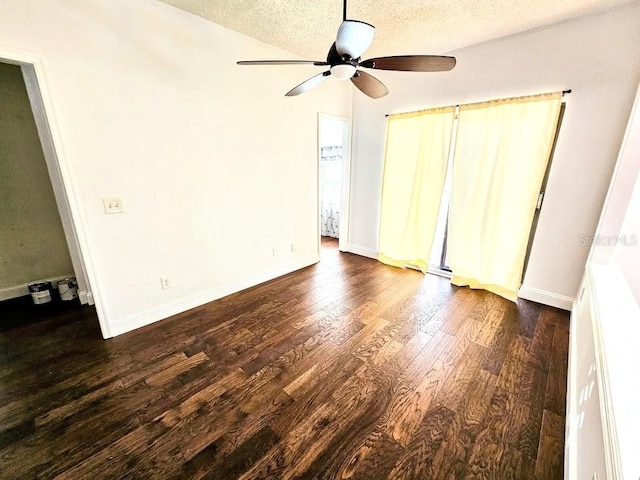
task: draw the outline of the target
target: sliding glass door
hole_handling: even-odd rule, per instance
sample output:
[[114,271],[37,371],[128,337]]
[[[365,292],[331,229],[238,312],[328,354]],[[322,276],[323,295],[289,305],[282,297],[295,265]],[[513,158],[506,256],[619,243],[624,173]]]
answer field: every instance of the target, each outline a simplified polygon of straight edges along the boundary
[[[561,118],[561,92],[452,107],[452,111],[437,109],[409,114],[392,115],[389,121],[382,199],[379,260],[390,265],[417,267],[421,270],[450,275],[455,285],[486,289],[514,301],[523,278],[524,267],[537,217]],[[441,118],[444,111],[453,116],[450,128],[443,136]]]

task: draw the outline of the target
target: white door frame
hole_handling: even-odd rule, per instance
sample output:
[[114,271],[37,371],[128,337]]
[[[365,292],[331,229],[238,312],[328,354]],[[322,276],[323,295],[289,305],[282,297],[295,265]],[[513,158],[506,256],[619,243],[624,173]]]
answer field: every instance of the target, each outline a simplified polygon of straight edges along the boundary
[[9,48],[0,45],[0,62],[21,66],[22,71],[43,150],[57,205],[75,273],[79,284],[79,293],[83,302],[95,305],[102,335],[105,339],[111,337],[106,316],[92,264],[87,241],[79,198],[57,120],[50,93],[46,65],[41,55]]
[[[320,201],[320,172],[321,146],[320,144],[322,120],[329,119],[344,122],[342,150],[341,200],[340,208],[339,241],[339,251],[348,251],[350,243],[349,240],[349,226],[351,171],[351,118],[337,115],[322,113],[318,112],[318,127],[317,138],[318,146],[317,150],[318,160],[317,174],[318,202],[317,223],[320,230],[320,212],[321,208]],[[320,231],[318,231],[318,255],[320,252]]]

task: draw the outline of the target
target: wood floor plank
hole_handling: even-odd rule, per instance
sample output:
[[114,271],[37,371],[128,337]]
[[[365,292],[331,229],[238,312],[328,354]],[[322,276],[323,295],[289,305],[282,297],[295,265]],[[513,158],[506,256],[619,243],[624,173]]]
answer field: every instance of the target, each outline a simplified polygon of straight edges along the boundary
[[98,476],[113,478],[126,474],[134,465],[137,455],[146,451],[156,438],[167,430],[159,424],[149,424],[137,428],[104,449],[81,462],[72,468],[56,476],[59,480],[83,478]]
[[547,373],[529,364],[525,368],[521,384],[521,389],[518,395],[519,400],[529,406],[529,417],[519,436],[518,441],[513,445],[521,452],[528,457],[535,459],[537,455],[542,418],[545,404],[545,398],[547,382]]
[[519,393],[521,389],[527,364],[529,358],[530,340],[524,336],[516,335],[512,340],[506,354],[505,360],[499,374],[498,383],[498,387],[510,393],[515,394]]
[[[374,336],[367,341],[362,342],[354,351],[353,355],[365,362],[373,362],[378,353],[390,344],[396,344],[391,347],[391,356],[394,351],[398,351],[403,345],[399,342],[394,340],[395,335],[399,329],[399,324],[388,324],[387,321],[381,318],[369,319],[368,325],[384,324],[383,328],[378,331]],[[384,354],[383,357],[376,363],[383,363],[388,354]]]
[[474,339],[474,343],[487,348],[491,345],[493,339],[497,331],[501,325],[504,317],[511,303],[503,299],[495,299],[493,305],[484,317],[476,319],[479,324],[479,326],[476,338]]
[[518,471],[514,467],[511,461],[511,457],[516,449],[508,442],[515,440],[526,421],[527,413],[523,403],[519,402],[516,396],[497,387],[491,400],[489,410],[482,430],[478,433],[465,473],[461,478],[518,478]]
[[311,446],[296,460],[296,464],[291,473],[292,477],[309,475],[304,472],[315,472],[325,478],[332,478],[344,463],[350,449],[364,437],[365,438],[375,430],[378,424],[378,419],[388,400],[380,388],[385,382],[376,383],[371,380],[376,371],[370,365],[364,364],[331,398],[329,402],[335,415],[331,417],[325,417],[316,427],[317,436]]
[[382,479],[387,477],[405,450],[401,446],[380,430],[374,430],[347,454],[343,463],[339,468],[337,473],[336,478],[355,480]]
[[1,450],[25,438],[35,434],[37,423],[36,419],[32,418],[26,420],[21,423],[4,430],[0,435],[0,450]]
[[542,308],[536,326],[532,339],[530,349],[530,362],[541,370],[548,371],[550,360],[555,329],[555,320],[550,309]]
[[166,411],[154,419],[154,421],[159,421],[168,427],[172,427],[187,420],[198,411],[214,403],[220,396],[231,388],[243,385],[246,378],[246,375],[236,369],[223,378],[194,393],[174,408]]
[[283,439],[254,465],[239,478],[239,480],[246,480],[258,478],[293,478],[299,471],[293,470],[302,466],[300,461],[307,451],[315,452],[314,447],[317,448],[318,435],[326,431],[326,427],[336,418],[337,412],[330,404],[326,403],[318,408],[309,416],[296,426],[292,428],[287,437]]
[[196,366],[209,360],[209,357],[203,352],[198,352],[198,353],[172,365],[170,367],[166,368],[161,371],[147,377],[145,381],[149,386],[158,387],[167,383],[177,378],[181,374]]
[[508,349],[515,336],[519,333],[519,320],[518,311],[516,305],[511,305],[506,308],[500,324],[497,328],[492,339],[487,347],[488,351],[483,361],[482,368],[490,372],[495,375],[499,375],[505,361]]
[[278,338],[275,343],[262,350],[258,356],[240,367],[249,377],[271,363],[292,348],[303,343],[319,331],[319,327],[314,326],[308,327],[302,330],[296,331],[294,335],[285,335],[281,338]]
[[167,435],[179,446],[185,460],[189,461],[212,443],[218,441],[222,436],[235,437],[230,440],[235,443],[241,443],[253,435],[274,418],[275,412],[288,406],[291,402],[290,397],[280,390],[269,387],[268,380],[250,382],[251,378],[246,383],[226,392],[214,401],[199,409],[190,416],[182,419],[171,430]]
[[107,341],[102,340],[93,308],[67,305],[47,312],[22,301],[0,302],[0,319],[10,317],[10,324],[0,324],[0,478],[39,478],[342,479],[561,479],[563,452],[569,317],[566,312],[525,301],[509,302],[486,291],[451,286],[447,279],[384,265],[372,259],[338,252],[337,241],[323,239],[322,262]]
[[543,416],[542,427],[540,437],[540,442],[536,464],[536,479],[544,480],[561,479],[563,474],[564,423],[564,418],[552,412],[545,410]]
[[485,421],[487,413],[496,385],[497,377],[486,371],[479,370],[468,392],[463,397],[461,404],[456,412],[452,421],[448,427],[441,445],[434,455],[433,464],[434,478],[456,480],[463,477],[477,436],[481,431]]
[[439,405],[436,405],[426,413],[415,436],[413,436],[410,442],[392,470],[387,477],[389,480],[410,479],[435,478],[433,459],[445,438],[446,430],[453,420],[455,414],[446,408]]
[[269,426],[265,426],[254,435],[246,441],[238,446],[232,453],[220,461],[219,465],[209,471],[203,478],[212,479],[237,478],[250,468],[270,450],[273,446],[279,442],[280,438],[276,433],[271,430]]
[[126,389],[115,391],[112,397],[104,398],[69,417],[62,418],[58,421],[53,421],[36,430],[35,435],[11,446],[0,453],[0,474],[5,467],[10,471],[14,469],[36,470],[42,478],[51,478],[88,458],[140,426],[136,412],[143,408],[152,393],[144,383],[139,383]]
[[141,366],[133,373],[121,377],[121,380],[124,386],[127,387],[154,375],[164,371],[184,361],[188,360],[189,356],[180,351],[167,356],[161,359],[160,361],[152,363],[146,366]]
[[549,370],[545,401],[545,408],[553,413],[565,417],[568,362],[568,353],[569,333],[568,328],[558,325],[555,326],[554,334],[549,364]]
[[323,404],[329,402],[334,392],[344,384],[362,365],[362,361],[351,355],[345,355],[330,360],[321,364],[317,370],[320,374],[310,376],[308,380],[292,391],[293,404],[287,407],[281,416],[273,422],[272,427],[278,434],[284,437],[292,427],[301,423],[314,411]]
[[111,395],[115,392],[125,388],[121,380],[118,379],[102,387],[96,389],[78,399],[56,408],[49,411],[35,419],[35,425],[39,427],[55,421],[59,421],[84,409],[94,404],[102,398]]
[[[408,303],[411,308],[402,319],[406,325],[414,324],[417,330],[433,335],[439,330],[452,334],[444,328],[451,319],[461,317],[466,318],[469,310],[474,304],[470,297],[465,296],[466,290],[446,284],[440,284],[434,286],[431,292],[420,292],[417,298]],[[407,323],[407,319],[411,319],[411,322]]]
[[479,372],[482,360],[486,352],[485,348],[471,342],[461,357],[452,360],[450,355],[446,362],[450,362],[442,366],[441,371],[441,378],[434,400],[453,411],[457,410],[459,406],[471,392],[470,391],[471,387]]
[[404,371],[394,392],[382,426],[384,432],[401,445],[407,447],[431,405],[437,391],[438,383],[441,379],[443,368],[431,368],[440,358],[446,357],[453,347],[455,338],[443,332],[439,332],[424,346]]
[[518,333],[528,338],[532,338],[535,332],[542,307],[540,304],[523,299],[519,299],[517,303],[517,310],[519,322],[519,329]]

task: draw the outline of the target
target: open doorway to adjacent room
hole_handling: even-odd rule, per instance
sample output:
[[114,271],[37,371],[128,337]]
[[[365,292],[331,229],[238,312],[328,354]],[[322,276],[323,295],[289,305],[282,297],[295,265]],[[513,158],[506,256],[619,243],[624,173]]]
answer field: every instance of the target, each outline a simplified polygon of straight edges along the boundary
[[325,247],[339,248],[340,252],[348,249],[348,230],[350,163],[350,148],[351,122],[349,118],[319,113],[318,118],[318,152],[319,230],[320,234],[319,249]]
[[[19,63],[5,62],[0,59],[0,88],[1,93],[0,124],[0,189],[3,200],[0,204],[0,321],[0,331],[7,331],[36,322],[43,322],[71,315],[70,309],[80,308],[80,304],[94,304],[70,211],[41,94],[33,65]],[[94,317],[96,309],[90,308]]]

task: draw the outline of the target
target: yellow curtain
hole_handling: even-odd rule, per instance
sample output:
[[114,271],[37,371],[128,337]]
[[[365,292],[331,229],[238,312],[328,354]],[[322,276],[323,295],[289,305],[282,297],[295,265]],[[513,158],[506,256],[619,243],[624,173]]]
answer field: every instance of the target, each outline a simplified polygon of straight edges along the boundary
[[561,104],[561,93],[491,102],[460,107],[453,168],[447,251],[449,265],[453,273],[452,284],[489,290],[515,302],[521,282],[527,245],[539,193],[551,151]]
[[418,267],[421,271],[426,272],[434,236],[446,173],[453,126],[455,108],[451,107],[414,113],[391,115],[388,124],[383,180],[379,241],[379,260],[384,263],[400,267],[409,265]]

